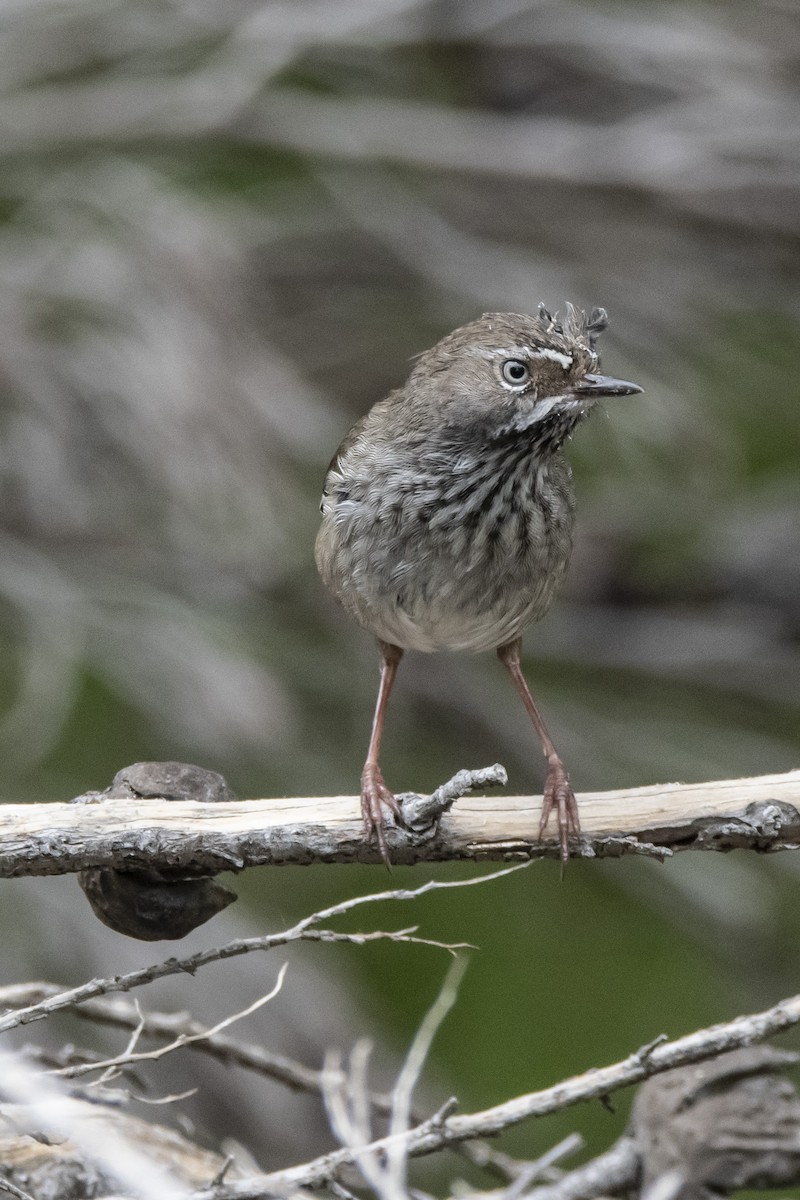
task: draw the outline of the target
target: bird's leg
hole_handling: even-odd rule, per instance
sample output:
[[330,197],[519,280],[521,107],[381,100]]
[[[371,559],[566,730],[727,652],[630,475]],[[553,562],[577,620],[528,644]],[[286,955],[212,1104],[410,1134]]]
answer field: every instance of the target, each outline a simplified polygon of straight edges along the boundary
[[569,856],[569,834],[577,836],[580,832],[580,821],[577,803],[566,769],[554,746],[522,672],[520,661],[521,640],[519,639],[497,648],[498,657],[509,672],[538,736],[548,765],[544,788],[543,803],[538,835],[542,838],[552,810],[556,809],[561,863],[566,864]]
[[367,756],[361,775],[361,805],[366,835],[368,839],[374,834],[382,857],[386,866],[391,867],[385,839],[385,817],[384,806],[390,809],[398,821],[402,821],[402,815],[394,795],[386,785],[379,764],[379,759],[384,721],[389,699],[403,651],[395,645],[379,641],[382,658],[380,683]]

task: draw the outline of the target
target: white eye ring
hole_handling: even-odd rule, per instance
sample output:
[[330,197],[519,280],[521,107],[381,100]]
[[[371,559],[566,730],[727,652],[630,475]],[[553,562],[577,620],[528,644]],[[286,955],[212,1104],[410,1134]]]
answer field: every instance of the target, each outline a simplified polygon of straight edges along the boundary
[[502,363],[501,374],[505,382],[514,387],[520,387],[526,385],[530,378],[530,369],[527,363],[519,359],[509,359]]

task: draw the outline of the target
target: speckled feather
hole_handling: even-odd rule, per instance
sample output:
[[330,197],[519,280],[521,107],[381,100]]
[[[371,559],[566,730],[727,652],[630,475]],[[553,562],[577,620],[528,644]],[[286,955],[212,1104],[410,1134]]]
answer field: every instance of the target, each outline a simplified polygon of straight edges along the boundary
[[[381,641],[414,650],[487,650],[512,641],[548,611],[566,570],[571,553],[574,516],[571,471],[560,449],[594,401],[573,394],[574,385],[598,366],[593,343],[606,322],[602,309],[588,317],[570,305],[562,321],[540,308],[539,315],[487,314],[452,333],[418,358],[404,387],[377,403],[352,429],[333,458],[325,483],[316,558],[322,578],[348,612]],[[510,359],[527,363],[531,376],[524,387],[513,386],[502,377],[502,363]]]

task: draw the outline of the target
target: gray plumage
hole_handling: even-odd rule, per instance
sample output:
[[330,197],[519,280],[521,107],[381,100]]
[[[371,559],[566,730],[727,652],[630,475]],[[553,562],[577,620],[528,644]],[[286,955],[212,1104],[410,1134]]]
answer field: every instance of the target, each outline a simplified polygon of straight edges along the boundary
[[556,810],[562,863],[568,858],[568,839],[580,829],[577,805],[565,766],[556,751],[521,671],[520,640],[525,627],[545,616],[562,581],[571,555],[574,512],[571,471],[560,449],[598,398],[640,392],[638,386],[597,374],[596,339],[607,323],[602,308],[587,316],[569,304],[562,320],[540,307],[537,315],[487,314],[452,333],[418,358],[404,386],[376,404],[350,431],[331,462],[325,482],[315,557],[322,578],[347,611],[379,640],[383,662],[378,700],[360,787],[367,834],[375,834],[382,857],[389,862],[384,826],[387,807],[401,821],[397,800],[384,781],[379,762],[383,724],[390,694],[403,650],[498,650],[538,734],[547,765],[539,834]]
[[[574,511],[571,471],[559,448],[594,402],[572,396],[570,386],[597,365],[584,316],[572,308],[565,329],[544,315],[488,314],[456,331],[419,357],[405,386],[375,405],[341,444],[326,478],[315,558],[323,580],[351,615],[379,639],[413,650],[487,650],[518,637],[526,626],[545,615],[563,578],[571,554]],[[524,390],[508,388],[499,373],[502,362],[513,359],[529,362],[532,377]],[[544,349],[560,357],[537,357]]]

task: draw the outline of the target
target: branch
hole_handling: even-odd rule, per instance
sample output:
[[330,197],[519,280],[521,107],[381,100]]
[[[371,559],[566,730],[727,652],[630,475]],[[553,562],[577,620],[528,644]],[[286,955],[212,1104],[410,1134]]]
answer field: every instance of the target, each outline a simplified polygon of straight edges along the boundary
[[[677,1067],[700,1062],[728,1051],[760,1042],[800,1022],[800,994],[780,1002],[770,1009],[707,1028],[669,1042],[659,1039],[616,1063],[563,1081],[550,1088],[520,1096],[481,1112],[459,1115],[439,1114],[410,1130],[403,1138],[406,1153],[413,1156],[428,1154],[473,1138],[493,1136],[525,1120],[550,1114],[589,1100],[603,1099],[613,1092]],[[342,1169],[356,1162],[355,1152],[346,1148],[337,1150],[305,1164],[224,1187],[212,1194],[207,1191],[193,1193],[192,1200],[252,1200],[294,1187],[321,1187]],[[359,1154],[387,1152],[395,1138],[385,1137],[359,1149]]]
[[[75,1014],[88,1021],[135,1031],[141,1029],[141,1036],[172,1042],[181,1038],[181,1044],[229,1065],[236,1065],[281,1083],[293,1090],[319,1095],[322,1091],[322,1072],[283,1055],[276,1054],[257,1044],[244,1043],[217,1031],[213,1031],[186,1013],[142,1012],[137,1005],[118,996],[85,1001],[73,1007]],[[63,995],[68,989],[55,983],[36,982],[0,987],[0,1010],[34,1007],[49,999]],[[387,1114],[391,1107],[391,1096],[375,1093],[371,1098],[376,1111]]]
[[[143,1012],[139,1005],[118,996],[83,1001],[70,1010],[85,1020],[132,1030],[142,1036],[166,1041],[212,1057],[228,1065],[235,1065],[272,1079],[294,1090],[322,1097],[324,1072],[255,1044],[245,1043],[226,1036],[218,1025],[212,1030],[186,1013]],[[0,987],[0,1009],[34,1009],[43,1002],[65,994],[67,989],[54,983],[36,982]],[[476,1141],[457,1148],[474,1165],[506,1179],[513,1160],[486,1144]],[[368,1102],[376,1114],[391,1116],[395,1099],[392,1094],[369,1091]],[[425,1118],[420,1114],[412,1114],[413,1120],[418,1123]],[[576,1148],[570,1142],[570,1153]]]
[[412,900],[429,892],[484,884],[523,868],[528,864],[518,864],[492,873],[463,880],[438,881],[430,880],[414,889],[396,889],[354,897],[306,916],[289,929],[260,937],[238,938],[222,946],[194,953],[180,959],[175,957],[127,973],[93,980],[0,1016],[0,1033],[46,1018],[53,1014],[102,996],[129,991],[148,984],[157,979],[183,973],[193,975],[204,965],[254,952],[265,952],[295,941],[341,942],[356,945],[383,940],[435,947],[454,954],[458,950],[475,948],[466,943],[449,944],[413,936],[413,929],[346,933],[319,927],[322,922],[340,916],[366,904]]
[[[365,843],[358,798],[338,796],[210,803],[153,799],[98,799],[93,803],[61,803],[0,806],[0,878],[71,873],[92,867],[141,868],[184,868],[211,873],[261,865],[306,864],[314,861],[379,863],[376,847]],[[662,858],[677,850],[795,849],[800,843],[800,770],[784,774],[696,784],[671,784],[578,795],[584,833],[574,853],[587,857],[643,853]],[[462,772],[431,797],[400,796],[409,830],[389,828],[387,838],[393,862],[399,864],[460,859],[503,860],[558,855],[557,839],[551,833],[541,844],[536,837],[542,798],[518,796],[461,798],[450,812],[455,794],[505,778],[501,767],[479,772]]]
[[240,1019],[249,1015],[273,999],[281,991],[288,964],[284,963],[278,973],[277,981],[272,989],[242,1010],[226,1017],[209,1029],[190,1033],[181,1032],[167,1044],[153,1050],[137,1051],[135,1047],[146,1028],[146,1018],[141,1016],[125,1051],[111,1058],[75,1063],[52,1070],[51,1075],[71,1079],[100,1071],[104,1072],[104,1079],[109,1077],[109,1072],[121,1068],[126,1068],[137,1062],[158,1060],[188,1045],[199,1043],[211,1038]]
[[560,1182],[546,1186],[538,1186],[533,1190],[526,1193],[525,1200],[590,1200],[595,1197],[626,1196],[634,1194],[641,1172],[641,1154],[634,1138],[626,1132],[608,1150],[588,1162],[564,1175]]

